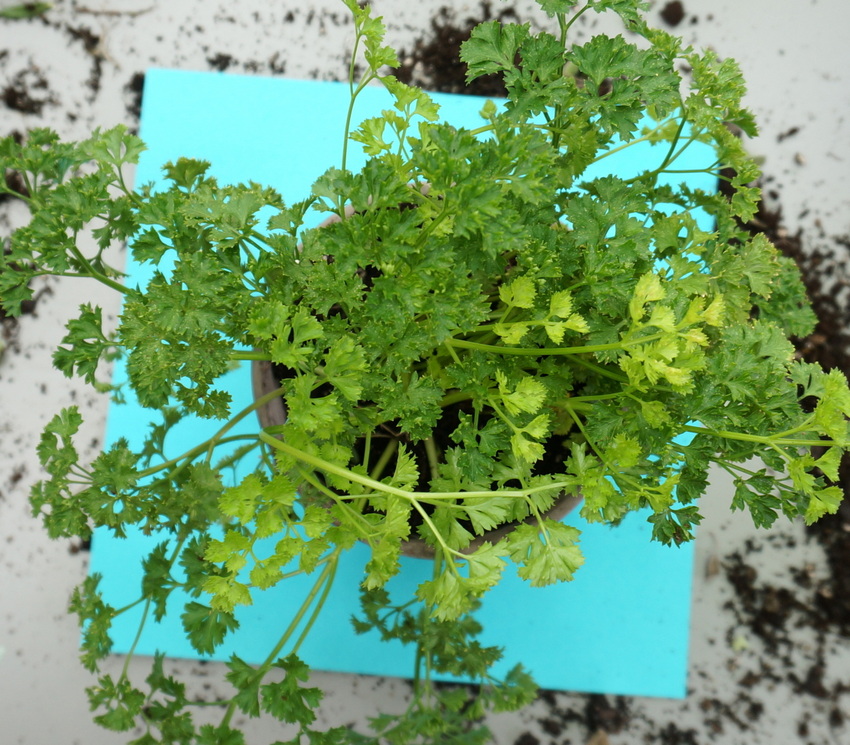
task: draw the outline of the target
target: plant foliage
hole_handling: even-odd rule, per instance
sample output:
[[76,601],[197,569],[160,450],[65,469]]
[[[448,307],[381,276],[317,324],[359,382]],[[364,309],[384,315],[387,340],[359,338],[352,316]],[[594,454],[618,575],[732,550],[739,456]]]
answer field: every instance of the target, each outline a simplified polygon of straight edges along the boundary
[[[355,22],[350,101],[376,80],[392,95],[392,107],[343,135],[370,156],[359,172],[342,163],[323,174],[300,203],[286,204],[274,190],[258,184],[220,184],[203,161],[181,159],[164,166],[165,186],[128,188],[124,174],[145,146],[123,127],[96,132],[84,142],[66,143],[44,128],[0,142],[0,165],[21,177],[32,219],[14,233],[0,262],[0,294],[4,311],[15,316],[40,275],[95,278],[124,295],[118,329],[106,332],[100,308],[84,303],[53,358],[57,369],[97,386],[101,362],[124,357],[132,392],[156,417],[139,450],[122,440],[87,464],[74,445],[83,418],[73,405],[49,422],[37,450],[47,476],[32,488],[32,505],[52,536],[88,536],[96,526],[122,536],[133,527],[161,540],[143,563],[142,617],[163,618],[175,588],[190,595],[181,616],[187,637],[199,654],[210,654],[238,627],[237,609],[297,573],[316,577],[308,598],[262,666],[231,657],[226,677],[235,690],[218,725],[196,726],[183,684],[167,676],[157,656],[144,694],[128,677],[101,675],[88,694],[99,724],[118,731],[144,728],[134,743],[243,743],[232,716],[269,714],[293,726],[293,742],[484,743],[483,712],[520,707],[534,694],[533,682],[520,667],[498,681],[488,672],[501,653],[476,642],[479,627],[470,614],[509,562],[534,587],[571,579],[582,563],[578,531],[546,516],[561,494],[582,494],[584,519],[614,524],[635,510],[648,510],[654,540],[677,545],[692,538],[711,463],[734,475],[734,509],[749,509],[756,524],[769,527],[779,514],[809,522],[837,510],[841,492],[828,485],[848,444],[849,391],[842,375],[796,360],[787,336],[807,333],[814,320],[793,267],[764,238],[749,238],[736,227],[755,210],[757,170],[729,125],[755,135],[738,67],[644,24],[637,0],[540,1],[553,21],[552,32],[495,20],[478,26],[462,49],[470,80],[493,72],[504,76],[509,100],[483,106],[480,127],[470,131],[445,122],[429,94],[403,84],[385,70],[398,62],[369,6],[345,0]],[[371,548],[358,631],[371,630],[417,648],[414,701],[405,715],[377,717],[371,735],[312,729],[322,692],[310,686],[298,648],[329,590],[340,555],[361,540]],[[112,619],[128,610],[106,605],[94,575],[76,591],[71,605],[84,627],[83,663],[93,671],[109,652]],[[697,142],[712,145],[717,157],[704,171],[734,170],[734,197],[669,185],[685,152]],[[281,387],[237,412],[219,378],[237,362],[274,364]],[[399,570],[402,544],[420,538],[434,554],[435,572],[400,606],[382,588]],[[588,168],[617,150],[648,141],[656,157],[634,177],[588,176]],[[615,11],[638,45],[619,35],[574,44],[569,30],[580,14]],[[188,414],[219,421],[214,435],[177,455],[165,452],[165,435]],[[108,248],[126,241],[153,278],[143,287],[127,286],[106,259]],[[232,426],[277,397],[286,405],[286,422],[245,437],[231,434]],[[436,687],[432,672],[476,680],[476,690]],[[699,207],[715,219],[714,230],[700,230],[691,212]],[[303,227],[309,209],[334,218],[317,229]],[[479,540],[488,530],[513,522],[518,527],[498,540]],[[236,484],[226,478],[237,461],[251,471]]]

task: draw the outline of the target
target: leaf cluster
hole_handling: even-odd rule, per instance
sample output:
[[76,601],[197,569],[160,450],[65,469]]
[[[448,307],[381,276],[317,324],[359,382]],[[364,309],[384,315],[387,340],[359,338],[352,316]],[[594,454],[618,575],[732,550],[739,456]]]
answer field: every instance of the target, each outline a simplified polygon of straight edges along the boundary
[[[386,70],[398,62],[369,6],[345,0],[354,20],[355,45],[350,70],[351,106],[368,83],[382,83],[392,100],[385,111],[342,133],[370,156],[358,171],[343,162],[322,174],[301,201],[291,204],[263,184],[220,184],[204,161],[179,159],[164,166],[162,182],[128,189],[124,174],[145,146],[123,127],[94,132],[84,143],[65,143],[45,128],[0,141],[0,165],[32,214],[0,257],[0,302],[6,314],[17,315],[35,277],[93,278],[124,295],[116,330],[105,330],[102,309],[84,302],[53,357],[58,369],[98,387],[102,363],[123,357],[130,382],[114,395],[133,397],[151,414],[140,448],[121,440],[86,464],[75,444],[83,419],[72,405],[50,420],[37,448],[46,477],[32,488],[32,506],[53,537],[139,530],[160,541],[145,559],[138,601],[123,609],[105,603],[92,576],[71,602],[84,627],[84,664],[94,670],[110,648],[110,623],[123,612],[141,612],[141,624],[180,612],[184,631],[199,655],[211,655],[238,626],[238,609],[294,575],[309,575],[316,582],[268,659],[257,667],[231,657],[228,678],[236,688],[219,727],[194,728],[181,685],[165,675],[158,657],[145,695],[123,676],[102,676],[89,695],[101,724],[119,730],[147,727],[139,742],[242,743],[242,735],[229,724],[235,712],[271,714],[298,727],[311,742],[366,742],[345,729],[320,734],[311,728],[319,698],[296,651],[328,594],[340,555],[359,541],[371,549],[364,575],[364,616],[355,626],[416,647],[422,684],[407,716],[374,723],[384,741],[479,742],[485,735],[473,726],[486,706],[516,708],[531,696],[531,682],[519,668],[497,683],[486,672],[500,654],[475,642],[474,608],[510,562],[533,587],[570,580],[583,563],[578,530],[549,516],[563,495],[580,494],[585,520],[613,524],[643,510],[656,540],[675,545],[692,539],[710,467],[724,468],[736,479],[732,508],[748,509],[757,525],[769,526],[779,514],[810,521],[837,510],[841,495],[828,483],[849,443],[850,394],[844,377],[795,360],[788,336],[807,333],[814,320],[796,271],[767,240],[743,235],[736,223],[755,209],[757,169],[727,125],[755,134],[738,66],[645,25],[638,0],[540,0],[553,29],[493,21],[479,25],[461,51],[471,79],[498,72],[508,88],[506,105],[485,104],[474,130],[447,123],[428,93],[401,83]],[[435,571],[406,606],[395,606],[383,592],[412,540],[434,556]],[[734,172],[731,198],[675,184],[684,153],[701,144],[713,148],[703,173]],[[238,412],[220,378],[237,363],[271,367],[277,385]],[[614,11],[640,44],[619,35],[572,43],[571,26],[584,13]],[[648,148],[639,173],[595,176],[587,169],[635,145]],[[108,261],[109,249],[126,241],[146,280],[134,286]],[[285,421],[237,435],[233,427],[270,403],[283,404]],[[438,690],[428,679],[429,670],[476,679],[480,691]],[[175,446],[187,416],[210,420],[207,439]],[[328,217],[321,227],[305,228],[311,210]],[[714,219],[714,229],[696,223],[696,209]],[[189,597],[175,612],[175,590]]]

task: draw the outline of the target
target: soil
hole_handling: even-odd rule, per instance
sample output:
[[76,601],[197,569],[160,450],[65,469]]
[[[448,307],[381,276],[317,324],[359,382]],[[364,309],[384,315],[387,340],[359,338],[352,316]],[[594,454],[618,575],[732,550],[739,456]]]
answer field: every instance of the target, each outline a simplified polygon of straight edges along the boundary
[[102,41],[101,37],[93,32],[87,26],[73,27],[65,24],[64,28],[71,40],[82,44],[91,61],[90,75],[86,83],[90,90],[93,98],[99,92],[101,85],[101,80],[103,69],[104,54],[101,45]]
[[482,22],[493,20],[508,22],[521,22],[512,8],[505,8],[494,14],[491,1],[481,0],[478,14],[459,19],[453,9],[442,7],[431,21],[430,36],[417,41],[412,49],[399,51],[400,66],[395,73],[398,79],[407,84],[416,85],[436,92],[457,93],[486,96],[504,96],[506,92],[501,78],[496,75],[482,76],[467,86],[465,81],[466,66],[458,60],[462,42],[468,39],[472,28]]
[[[850,638],[850,516],[850,507],[807,528],[804,540],[817,543],[826,554],[828,574],[814,577],[810,566],[795,570],[793,588],[782,587],[761,578],[747,557],[763,549],[753,543],[720,559],[714,572],[722,572],[734,592],[727,606],[742,629],[765,647],[760,670],[743,673],[736,689],[727,693],[724,701],[712,696],[697,702],[710,742],[725,743],[731,731],[744,732],[765,713],[765,705],[757,698],[760,690],[785,685],[796,694],[828,706],[827,720],[834,736],[843,734],[844,719],[840,699],[850,688],[845,682],[828,680],[826,662],[832,640]],[[785,226],[781,207],[770,207],[763,199],[754,218],[742,226],[752,235],[763,233],[783,254],[796,260],[818,319],[816,330],[806,338],[794,340],[800,358],[819,363],[827,370],[837,368],[850,377],[850,272],[847,261],[850,236],[804,235],[802,231],[792,232]],[[470,89],[465,86],[465,66],[455,61],[461,44],[476,24],[494,17],[490,2],[483,1],[477,15],[460,18],[449,8],[442,8],[432,21],[430,33],[400,55],[399,79],[437,91],[495,96],[505,95],[498,80],[477,80]],[[547,711],[535,721],[552,745],[562,742],[567,723],[579,723],[586,734],[584,742],[605,745],[608,735],[627,730],[635,716],[630,698],[590,694],[566,697],[554,691],[542,691],[540,699]],[[666,745],[703,745],[696,731],[670,722],[653,724],[646,741]],[[687,18],[683,3],[676,0],[661,8],[661,19],[672,28]],[[814,630],[814,645],[799,659],[793,657],[795,635],[801,627]],[[840,485],[850,497],[850,458],[845,458],[840,471]],[[517,738],[514,745],[542,745],[541,740],[529,730]],[[797,721],[797,733],[802,743],[809,734],[809,713]],[[520,22],[513,10],[504,8],[495,18]],[[794,135],[799,128],[794,127],[780,135],[780,140]],[[775,200],[778,193],[766,188],[765,198]],[[727,642],[731,648],[737,639],[729,638]]]
[[33,64],[17,72],[2,90],[2,102],[8,108],[26,114],[41,115],[45,106],[57,103],[53,93],[49,91],[48,82],[39,68]]
[[668,2],[662,10],[661,15],[662,20],[667,24],[672,27],[678,26],[685,17],[685,11],[682,3],[677,0],[673,0],[672,2]]
[[143,72],[135,72],[124,86],[124,91],[128,99],[129,99],[126,108],[133,121],[139,121],[141,114],[141,105],[145,76]]

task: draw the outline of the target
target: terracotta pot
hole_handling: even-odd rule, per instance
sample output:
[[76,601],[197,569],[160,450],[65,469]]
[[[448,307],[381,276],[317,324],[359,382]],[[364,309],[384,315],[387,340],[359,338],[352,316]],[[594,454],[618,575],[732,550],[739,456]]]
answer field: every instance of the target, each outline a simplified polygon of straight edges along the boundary
[[[272,363],[268,361],[253,361],[252,366],[252,385],[255,399],[278,389],[280,385],[274,374]],[[284,403],[279,397],[257,410],[258,419],[263,428],[283,425],[286,419],[286,411]],[[516,523],[509,523],[476,537],[462,552],[471,553],[485,542],[496,543],[516,527]],[[403,542],[401,551],[403,555],[416,558],[434,558],[434,549],[421,538],[415,537]],[[555,520],[560,520],[581,502],[581,497],[563,494],[550,509],[543,516]],[[531,522],[535,518],[529,517],[523,522]]]

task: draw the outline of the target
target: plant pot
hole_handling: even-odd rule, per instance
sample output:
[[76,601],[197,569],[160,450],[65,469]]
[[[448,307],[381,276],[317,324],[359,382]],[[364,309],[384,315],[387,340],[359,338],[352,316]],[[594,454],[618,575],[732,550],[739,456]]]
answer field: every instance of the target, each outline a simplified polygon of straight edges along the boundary
[[[255,399],[277,390],[280,386],[274,372],[273,365],[270,361],[254,360],[252,364],[252,386]],[[286,422],[286,408],[282,398],[276,398],[257,409],[257,416],[262,428],[281,426]],[[462,552],[471,554],[485,542],[496,543],[512,531],[519,523],[508,523],[476,537]],[[547,518],[559,521],[581,502],[581,496],[562,494],[553,505],[542,515]],[[420,538],[414,537],[404,542],[401,549],[403,555],[415,558],[434,558],[434,548]],[[529,516],[524,522],[531,522],[536,518]]]

